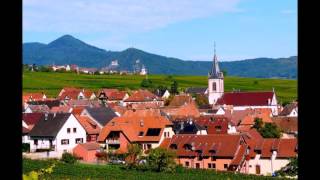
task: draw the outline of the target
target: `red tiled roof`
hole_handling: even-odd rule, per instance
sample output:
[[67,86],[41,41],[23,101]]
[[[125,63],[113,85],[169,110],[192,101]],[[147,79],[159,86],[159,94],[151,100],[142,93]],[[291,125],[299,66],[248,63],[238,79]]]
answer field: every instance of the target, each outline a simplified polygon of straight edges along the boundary
[[64,100],[67,96],[70,99],[78,99],[78,96],[81,91],[82,91],[81,89],[73,88],[62,88],[64,89],[60,91],[62,92],[58,97],[59,100]]
[[102,93],[106,93],[104,94],[108,97],[114,92],[119,92],[119,90],[117,89],[101,89],[99,94]]
[[76,115],[80,115],[83,110],[85,107],[83,106],[76,106],[78,107],[74,107],[72,111],[72,114]]
[[42,93],[23,93],[23,101],[26,102],[30,100],[31,99],[34,101],[39,101],[44,100],[43,98],[44,94]]
[[87,134],[99,134],[99,133],[101,130],[101,128],[92,120],[88,117],[86,116],[81,116],[77,115],[75,116],[79,122],[83,127],[86,130]]
[[192,117],[199,117],[200,115],[200,113],[198,109],[194,103],[188,103],[176,108],[174,107],[166,107],[161,110],[169,116],[175,118]]
[[271,117],[272,113],[271,109],[267,108],[262,108],[260,109],[249,109],[249,113],[245,115],[240,123],[240,125],[254,125],[255,118],[261,118],[264,123],[272,123]]
[[[215,117],[205,116],[201,116],[195,119],[195,123],[203,127],[207,127],[207,133],[210,134],[227,134],[228,128],[228,119],[225,117]],[[218,127],[221,127],[220,131],[217,130]]]
[[29,127],[29,125],[33,125],[37,123],[41,118],[44,114],[42,113],[23,113],[22,119]]
[[171,101],[169,105],[171,107],[175,107],[179,106],[178,107],[183,105],[188,104],[193,102],[192,96],[188,95],[175,95]]
[[154,94],[147,90],[139,90],[135,92],[134,92],[130,97],[123,101],[126,102],[145,102],[157,100],[158,101],[164,101],[159,97],[158,97]]
[[234,158],[230,164],[231,165],[240,165],[243,161],[244,160],[247,147],[247,145],[243,144],[242,143],[239,147],[239,148]]
[[[198,154],[197,150],[202,150],[202,155],[205,156],[228,157],[232,158],[235,156],[240,144],[241,139],[240,135],[218,134],[212,134],[208,135],[175,135],[171,138],[168,146],[165,145],[169,142],[165,142],[160,146],[170,148],[173,144],[177,146],[176,152],[177,156],[197,156]],[[187,150],[184,145],[188,145],[194,148],[192,150]]]
[[71,107],[67,106],[54,106],[56,107],[52,107],[50,111],[52,113],[60,113],[61,112],[66,113],[70,113]]
[[[98,137],[98,141],[101,142],[106,139],[110,132],[115,131],[120,131],[128,138],[130,142],[145,141],[152,141],[156,142],[160,140],[162,134],[165,127],[173,125],[169,120],[164,117],[160,115],[160,110],[142,110],[132,111],[128,110],[123,116],[114,118],[105,126],[103,128],[101,132]],[[160,128],[161,130],[159,136],[145,136],[149,128]],[[139,132],[143,132],[144,136],[139,136]]]
[[298,118],[296,117],[291,117],[279,116],[277,117],[273,117],[272,119],[273,121],[282,131],[287,132],[297,132],[298,130]]
[[272,154],[272,150],[278,151],[277,152],[277,158],[289,158],[294,157],[298,154],[297,153],[295,150],[295,149],[297,145],[297,139],[293,138],[294,139],[277,139],[272,138],[268,139],[263,139],[263,141],[256,146],[259,146],[255,148],[261,149],[261,158],[270,158]]
[[88,143],[79,144],[80,147],[81,145],[84,149],[89,150],[97,150],[101,147],[100,146],[98,143],[94,142],[86,142]]
[[108,100],[119,100],[119,101],[124,99],[127,93],[123,91],[114,91],[116,92],[111,92],[109,96],[108,95]]
[[224,93],[222,97],[218,99],[217,103],[216,104],[220,105],[224,105],[224,104],[228,105],[241,106],[265,106],[269,105],[268,103],[268,99],[272,100],[274,93],[275,92],[227,92],[229,93]]

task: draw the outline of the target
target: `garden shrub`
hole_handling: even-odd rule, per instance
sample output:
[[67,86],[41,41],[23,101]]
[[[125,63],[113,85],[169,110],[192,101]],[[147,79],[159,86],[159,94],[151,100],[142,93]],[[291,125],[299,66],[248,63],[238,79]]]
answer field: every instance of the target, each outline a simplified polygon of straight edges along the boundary
[[74,156],[70,153],[64,152],[66,153],[63,153],[61,160],[62,161],[69,164],[73,164],[77,161],[77,157]]
[[28,143],[22,143],[22,152],[30,152],[30,144]]

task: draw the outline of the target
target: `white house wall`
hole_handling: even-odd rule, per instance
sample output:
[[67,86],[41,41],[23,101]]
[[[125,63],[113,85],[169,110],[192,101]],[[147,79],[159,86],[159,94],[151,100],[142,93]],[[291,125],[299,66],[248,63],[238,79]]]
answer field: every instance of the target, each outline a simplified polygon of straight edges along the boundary
[[271,158],[266,159],[262,159],[261,160],[260,155],[255,155],[257,156],[253,159],[249,160],[249,174],[256,174],[256,165],[260,165],[260,174],[265,175],[272,175],[272,166],[273,168],[273,172],[274,172],[281,169],[282,167],[286,166],[289,162],[289,160],[287,159],[277,159],[277,158],[273,160],[273,163],[271,163]]
[[[57,149],[55,150],[62,152],[65,150],[72,152],[72,149],[77,145],[75,141],[76,141],[76,138],[83,138],[83,143],[86,143],[86,132],[85,130],[74,116],[74,115],[71,114],[69,118],[58,133],[56,137],[57,141]],[[62,139],[69,139],[69,144],[67,145],[62,145],[61,142]],[[70,128],[70,133],[67,133],[67,128]],[[73,128],[76,128],[76,133],[73,132]]]

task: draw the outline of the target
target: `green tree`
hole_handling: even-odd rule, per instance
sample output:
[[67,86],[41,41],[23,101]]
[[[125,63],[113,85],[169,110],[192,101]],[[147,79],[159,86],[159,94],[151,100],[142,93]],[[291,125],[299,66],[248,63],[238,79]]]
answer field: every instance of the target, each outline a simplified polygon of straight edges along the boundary
[[291,158],[289,163],[284,167],[282,168],[278,171],[276,171],[276,175],[281,176],[297,176],[298,174],[298,159],[296,156],[295,158]]
[[146,160],[147,160],[147,165],[153,170],[159,172],[165,171],[166,172],[172,172],[175,170],[176,166],[174,159],[176,156],[174,152],[173,151],[162,148],[151,149],[149,155]]
[[65,151],[62,155],[61,161],[62,161],[69,164],[74,164],[77,160],[77,158],[70,153],[66,152]]
[[222,70],[223,76],[226,77],[227,75],[227,71],[226,70]]
[[195,99],[195,100],[198,106],[207,105],[209,104],[208,99],[206,96],[200,94],[196,94],[194,95]]
[[152,81],[149,79],[143,79],[140,85],[142,88],[152,88]]
[[38,69],[38,71],[43,72],[51,72],[51,69],[49,67],[45,66],[40,66]]
[[94,74],[95,75],[100,75],[100,72],[99,71],[95,71]]
[[138,144],[129,144],[127,148],[128,148],[128,151],[125,157],[126,164],[131,168],[131,167],[135,167],[137,164],[138,159],[141,154],[142,154],[142,150],[140,145]]
[[281,132],[280,130],[275,123],[265,123],[264,127],[262,127],[259,131],[261,135],[265,138],[280,138],[281,136]]
[[175,79],[171,85],[171,93],[174,94],[178,94],[178,83]]
[[257,116],[254,120],[254,123],[253,128],[257,129],[259,131],[263,126],[263,122],[261,118],[257,118]]

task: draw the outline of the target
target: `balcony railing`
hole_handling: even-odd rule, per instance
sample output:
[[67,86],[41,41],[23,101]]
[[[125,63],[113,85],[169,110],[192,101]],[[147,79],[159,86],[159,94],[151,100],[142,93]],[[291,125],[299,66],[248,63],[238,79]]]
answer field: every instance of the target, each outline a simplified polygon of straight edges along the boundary
[[107,139],[106,142],[108,144],[120,144],[120,143],[119,139]]

